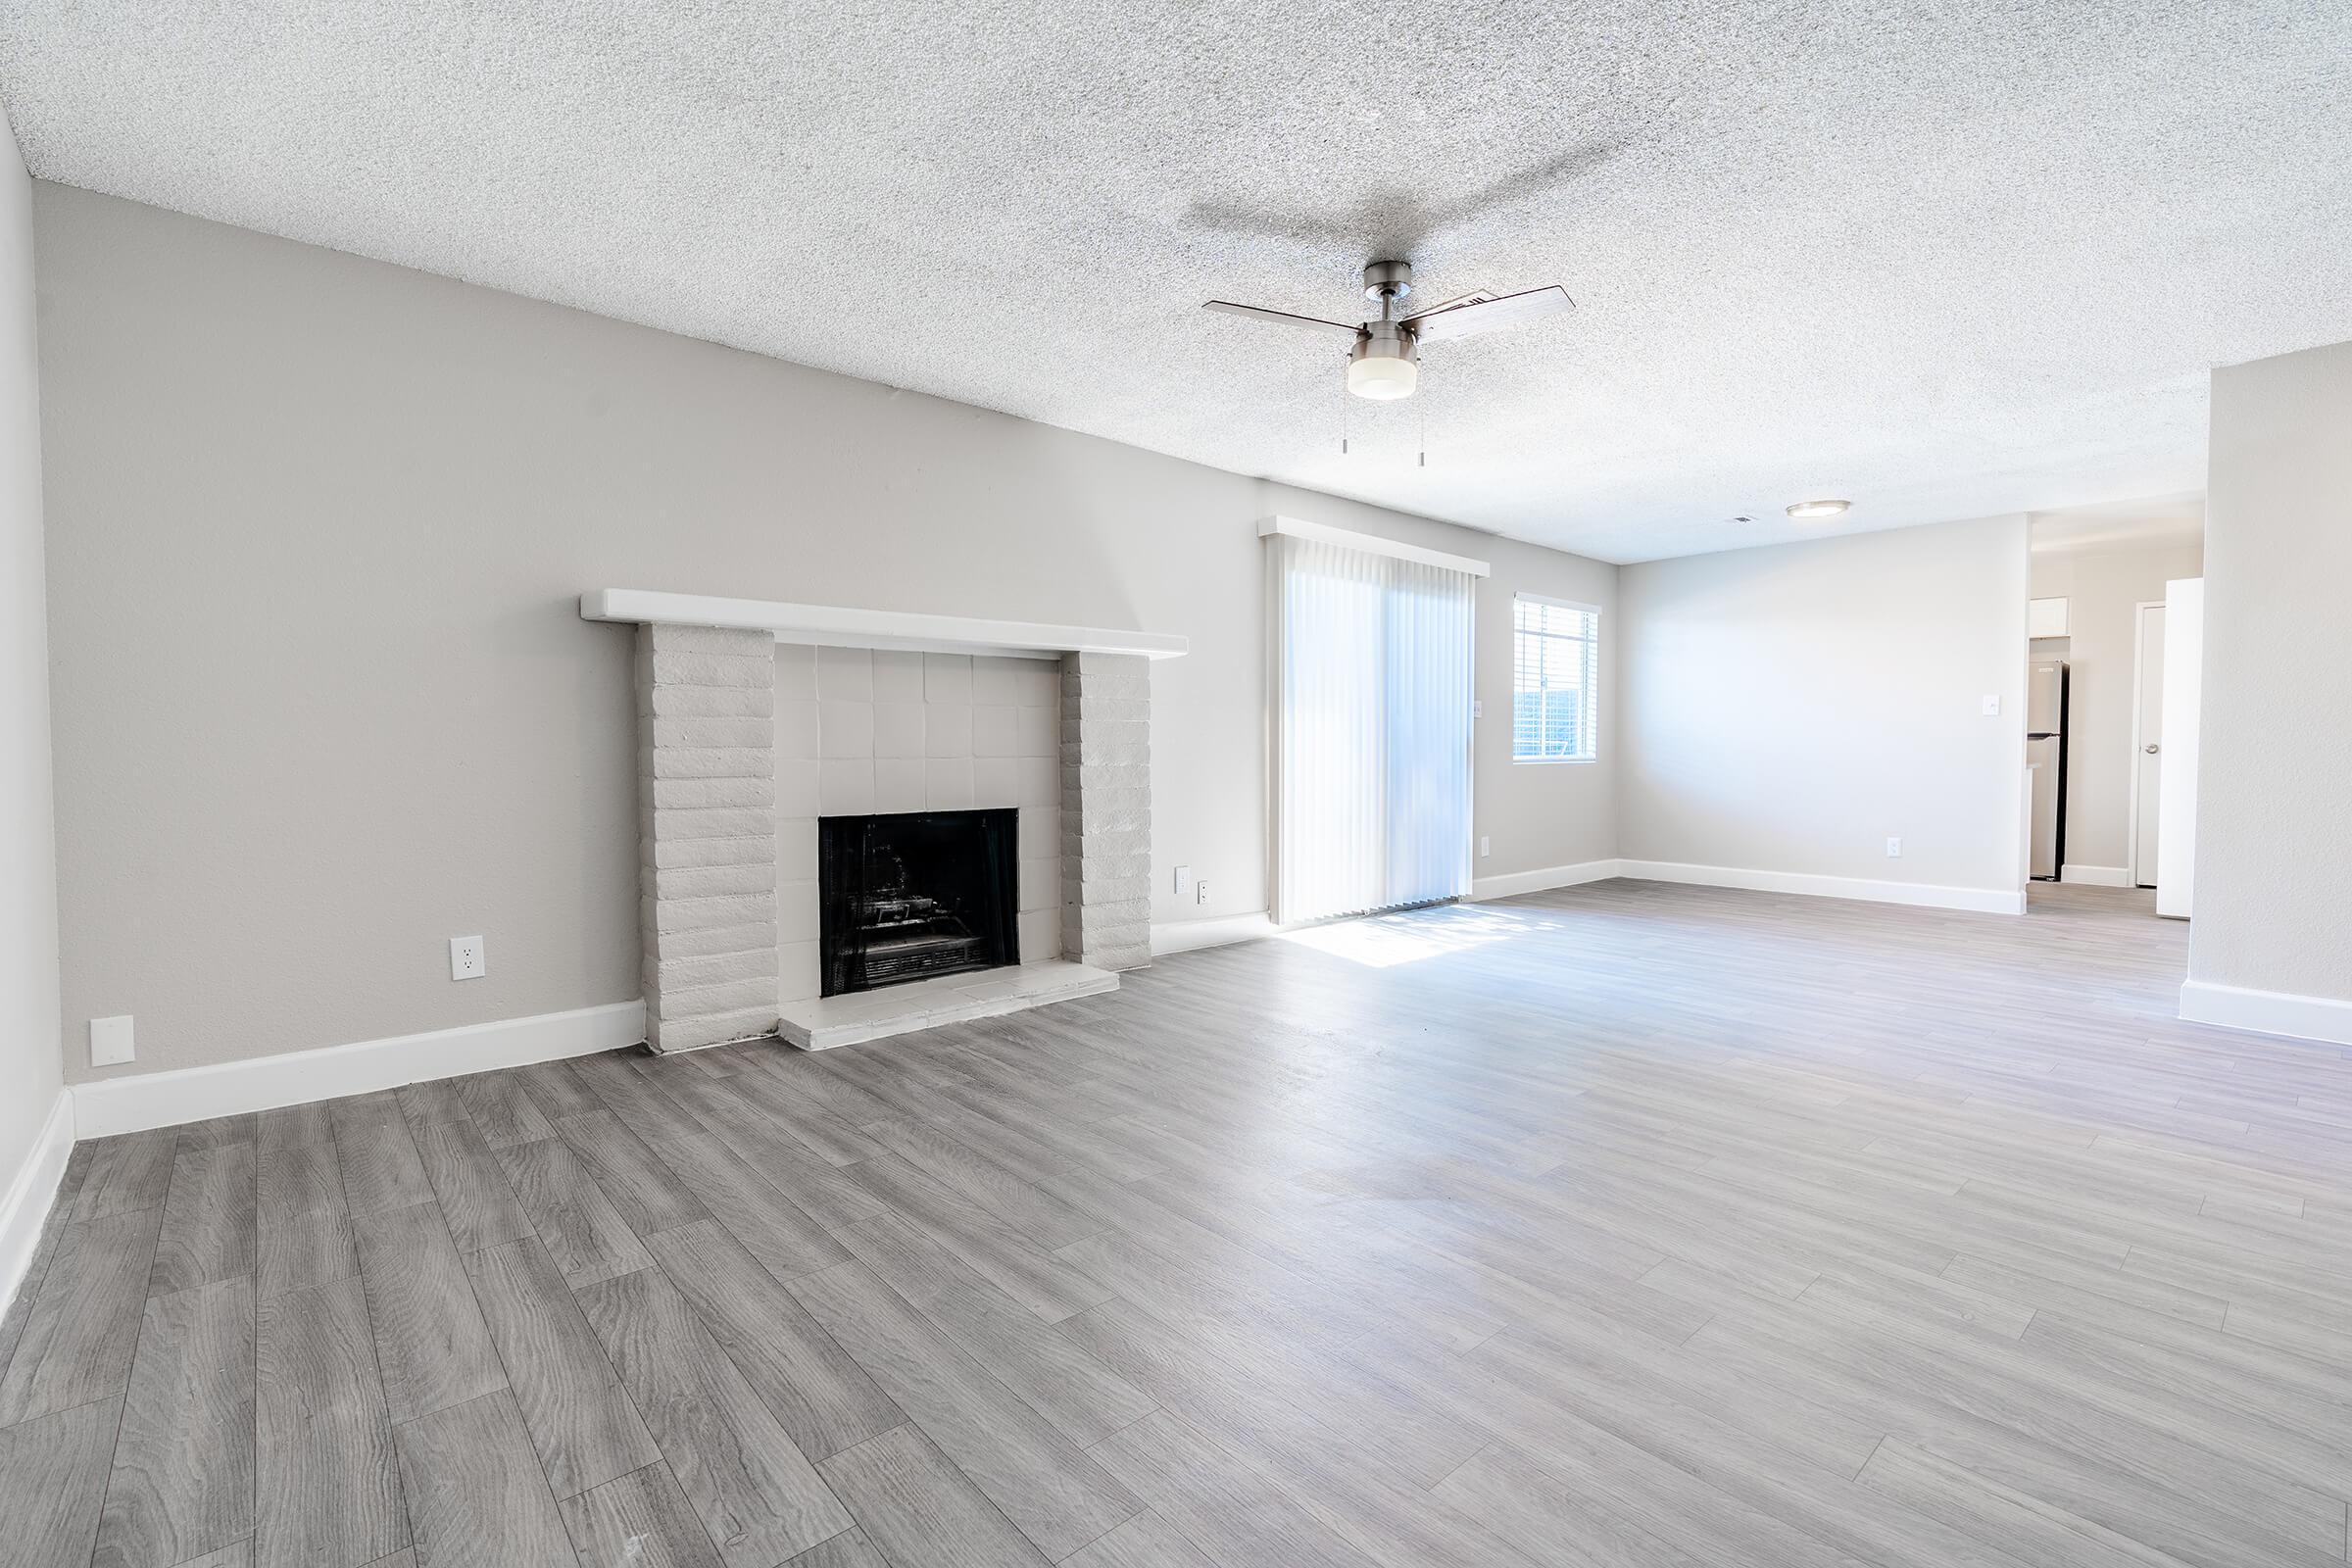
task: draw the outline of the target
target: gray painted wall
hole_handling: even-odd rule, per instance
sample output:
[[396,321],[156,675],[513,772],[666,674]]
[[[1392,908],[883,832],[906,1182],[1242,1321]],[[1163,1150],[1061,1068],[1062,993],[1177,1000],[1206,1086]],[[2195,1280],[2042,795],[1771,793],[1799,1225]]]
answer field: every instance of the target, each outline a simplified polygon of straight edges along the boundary
[[2190,974],[2196,981],[2352,1002],[2352,343],[2220,368],[2214,373],[2205,563],[2206,618]]
[[34,309],[34,257],[30,185],[12,135],[0,123],[0,1194],[5,1194],[58,1099],[59,932],[53,819],[47,621],[43,591],[42,480]]
[[[1289,513],[1493,561],[1481,601],[1477,831],[1494,840],[1481,877],[1615,855],[1610,767],[1511,768],[1507,760],[1509,596],[1517,588],[1614,607],[1616,567],[1267,483],[1089,437],[66,187],[36,185],[68,1075],[89,1077],[80,1030],[89,1014],[135,1013],[143,1070],[174,1068],[629,999],[638,994],[631,631],[576,618],[581,589],[621,585],[1186,633],[1196,653],[1153,670],[1154,918],[1235,915],[1265,907],[1261,514]],[[449,981],[446,937],[486,934],[488,977]],[[1212,885],[1208,906],[1177,902],[1167,872],[1181,862]],[[1604,747],[1620,707],[1604,687]]]
[[[1621,568],[1624,662],[1619,846],[1628,858],[1988,890],[2020,887],[2028,544],[2022,515],[1686,558]],[[2000,717],[1982,714],[1985,694],[2002,696]],[[1905,839],[1902,858],[1885,858],[1886,836]]]

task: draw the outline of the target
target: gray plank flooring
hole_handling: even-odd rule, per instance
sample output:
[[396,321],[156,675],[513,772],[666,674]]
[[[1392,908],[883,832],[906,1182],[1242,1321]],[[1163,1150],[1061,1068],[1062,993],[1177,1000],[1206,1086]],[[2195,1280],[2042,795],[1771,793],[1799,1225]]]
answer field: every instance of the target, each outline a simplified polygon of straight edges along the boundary
[[572,1545],[511,1394],[503,1390],[421,1416],[396,1428],[402,1481],[419,1559],[435,1568],[574,1568]]
[[653,1437],[728,1568],[767,1568],[854,1524],[819,1480],[803,1452],[696,1315],[692,1305],[657,1267],[583,1287],[579,1298]]
[[569,1290],[535,1237],[468,1255],[473,1290],[555,1495],[565,1498],[658,1462],[660,1454]]
[[788,1568],[892,1568],[891,1561],[874,1545],[862,1530],[853,1529],[824,1543],[794,1558]]
[[720,1560],[707,1533],[666,1465],[658,1462],[564,1499],[563,1515],[582,1564],[642,1564],[644,1568],[720,1568]]
[[349,1278],[263,1299],[257,1309],[256,1559],[265,1568],[363,1568],[410,1544],[411,1535],[366,1298],[358,1278]]
[[398,1425],[506,1387],[505,1369],[480,1312],[476,1298],[437,1204],[426,1203],[363,1217],[356,1222],[366,1301],[375,1340],[377,1365],[391,1419]]
[[34,1564],[82,1564],[92,1560],[122,1401],[116,1399],[95,1401],[0,1428],[0,1540],[11,1560]]
[[864,1531],[892,1564],[952,1563],[978,1568],[1034,1568],[1049,1561],[917,1428],[907,1424],[825,1460],[822,1471],[828,1484],[856,1510]]
[[118,1434],[98,1542],[99,1564],[175,1564],[246,1539],[254,1531],[255,1315],[251,1277],[238,1277],[149,1299]]
[[0,1377],[0,1428],[122,1393],[128,1380],[163,1208],[116,1213],[68,1227],[47,1266],[9,1367]]
[[76,1149],[20,1295],[0,1318],[0,1553],[13,1568],[2344,1568],[2352,1483],[2352,1051],[2183,1025],[2173,1014],[2186,937],[2131,891],[2039,888],[2024,920],[1623,882],[1380,919],[1166,959],[1105,997],[811,1056],[766,1043],[662,1060],[631,1051],[92,1142]]

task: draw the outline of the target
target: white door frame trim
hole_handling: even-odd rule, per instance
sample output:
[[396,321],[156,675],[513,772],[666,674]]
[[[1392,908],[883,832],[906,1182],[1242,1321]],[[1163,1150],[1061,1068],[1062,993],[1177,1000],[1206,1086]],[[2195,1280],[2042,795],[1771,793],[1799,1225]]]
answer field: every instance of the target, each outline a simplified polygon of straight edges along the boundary
[[2133,683],[2128,780],[2129,784],[2125,868],[2129,887],[2139,888],[2138,856],[2140,794],[2141,718],[2144,700],[2143,681],[2145,666],[2144,634],[2144,612],[2150,609],[2167,609],[2167,601],[2136,601],[2133,608]]

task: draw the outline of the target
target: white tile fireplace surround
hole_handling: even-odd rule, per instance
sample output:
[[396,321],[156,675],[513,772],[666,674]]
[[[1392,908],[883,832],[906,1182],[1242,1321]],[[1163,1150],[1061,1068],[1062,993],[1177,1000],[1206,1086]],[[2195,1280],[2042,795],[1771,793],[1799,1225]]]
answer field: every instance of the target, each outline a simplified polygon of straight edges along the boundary
[[[666,1054],[776,1033],[810,1050],[1114,988],[1117,971],[1149,962],[1150,660],[1181,656],[1184,639],[1150,634],[607,589],[582,597],[584,618],[637,623],[640,732],[641,928],[649,1044]],[[1016,810],[1018,964],[821,999],[817,855],[820,817],[997,808]]]
[[1018,812],[1018,938],[1024,958],[1060,955],[1060,669],[1057,662],[1029,659],[778,644],[775,649],[775,808],[777,823],[778,999],[786,1004],[819,996],[818,817],[1013,807]]

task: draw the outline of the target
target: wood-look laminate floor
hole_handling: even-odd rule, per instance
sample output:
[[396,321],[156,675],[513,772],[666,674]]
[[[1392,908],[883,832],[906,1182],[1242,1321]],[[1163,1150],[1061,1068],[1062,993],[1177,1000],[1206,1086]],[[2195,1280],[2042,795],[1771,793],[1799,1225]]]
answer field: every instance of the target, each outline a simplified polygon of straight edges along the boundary
[[1167,959],[1108,997],[814,1056],[761,1045],[664,1060],[626,1052],[81,1146],[31,1280],[0,1332],[0,1556],[16,1568],[853,1568],[1061,1563],[1087,1568],[1767,1565],[2342,1565],[2352,1478],[2352,1060],[2341,1049],[2187,1026],[2172,1017],[2185,936],[2133,892],[2051,888],[2021,920],[1618,881],[1503,904],[1426,911]]

